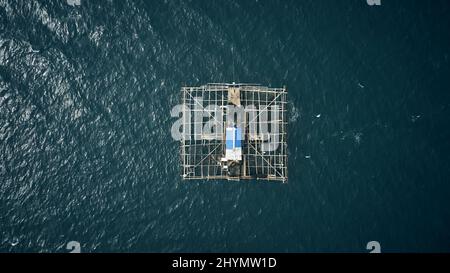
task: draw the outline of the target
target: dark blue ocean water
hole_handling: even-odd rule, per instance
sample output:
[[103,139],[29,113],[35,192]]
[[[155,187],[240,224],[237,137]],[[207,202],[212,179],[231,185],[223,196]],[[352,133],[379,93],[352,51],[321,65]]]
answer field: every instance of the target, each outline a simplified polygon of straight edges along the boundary
[[[379,241],[384,252],[419,252],[450,251],[450,63],[450,2],[443,0],[382,0],[381,7],[368,6],[365,0],[208,1],[204,0],[180,1],[82,1],[80,6],[69,6],[66,1],[0,0],[0,252],[65,252],[68,241],[79,241],[83,252],[208,252],[212,251],[299,252],[366,252],[367,241]],[[259,83],[276,87],[286,85],[289,93],[289,124],[288,129],[289,183],[206,181],[186,182],[180,180],[179,143],[171,139],[170,128],[175,120],[169,112],[179,101],[180,86],[232,81]]]

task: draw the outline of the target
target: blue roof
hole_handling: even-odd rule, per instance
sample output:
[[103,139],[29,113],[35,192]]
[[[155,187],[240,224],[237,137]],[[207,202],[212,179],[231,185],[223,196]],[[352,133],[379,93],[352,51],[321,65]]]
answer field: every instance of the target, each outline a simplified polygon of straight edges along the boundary
[[236,131],[236,135],[235,140],[236,140],[235,147],[237,148],[241,148],[242,131],[242,129],[240,128],[236,128],[235,133]]
[[[241,148],[242,130],[241,128],[228,127],[226,131],[226,149]],[[228,130],[231,129],[233,130]]]

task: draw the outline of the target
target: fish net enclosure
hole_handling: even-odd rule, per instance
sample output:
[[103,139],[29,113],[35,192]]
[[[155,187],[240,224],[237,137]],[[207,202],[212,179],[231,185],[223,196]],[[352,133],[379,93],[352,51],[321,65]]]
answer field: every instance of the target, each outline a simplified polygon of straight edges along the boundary
[[286,88],[274,88],[253,84],[243,84],[211,83],[202,86],[181,88],[182,116],[180,120],[182,131],[180,151],[181,159],[182,178],[186,180],[193,179],[221,179],[232,180],[251,179],[287,182],[287,143],[286,120],[287,112],[286,105],[287,95]]

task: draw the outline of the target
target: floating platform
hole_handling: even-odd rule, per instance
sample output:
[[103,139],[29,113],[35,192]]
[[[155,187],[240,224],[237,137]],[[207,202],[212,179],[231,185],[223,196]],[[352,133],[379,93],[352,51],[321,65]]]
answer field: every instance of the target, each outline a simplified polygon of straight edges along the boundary
[[184,180],[195,179],[220,179],[233,180],[250,179],[287,182],[287,158],[286,105],[287,93],[285,88],[272,88],[254,84],[242,84],[212,83],[200,87],[181,87],[181,99],[184,107],[182,121],[183,135],[180,148],[182,176]]

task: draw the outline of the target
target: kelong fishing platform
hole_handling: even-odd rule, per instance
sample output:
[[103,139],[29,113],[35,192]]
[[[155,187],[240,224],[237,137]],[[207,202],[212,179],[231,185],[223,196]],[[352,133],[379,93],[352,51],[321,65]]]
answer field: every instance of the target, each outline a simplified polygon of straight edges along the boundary
[[223,179],[230,180],[253,179],[261,180],[287,182],[287,146],[286,117],[287,95],[286,88],[273,88],[255,84],[211,83],[202,86],[181,88],[181,98],[183,109],[181,121],[183,130],[180,149],[181,159],[182,178],[186,180],[195,179]]

